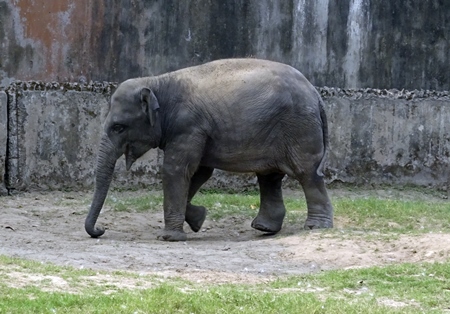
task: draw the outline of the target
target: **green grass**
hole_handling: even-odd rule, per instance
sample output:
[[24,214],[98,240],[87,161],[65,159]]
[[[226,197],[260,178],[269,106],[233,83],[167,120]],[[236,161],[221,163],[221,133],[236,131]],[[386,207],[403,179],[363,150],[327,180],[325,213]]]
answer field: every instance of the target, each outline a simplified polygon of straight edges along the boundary
[[121,196],[117,196],[116,193],[112,193],[107,199],[105,203],[107,207],[108,206],[112,207],[116,211],[135,211],[139,212],[150,211],[162,210],[163,206],[163,196],[161,192],[152,192],[144,195],[140,195],[136,197],[128,197],[122,198]]
[[449,217],[450,211],[450,204],[445,201],[415,201],[407,200],[379,199],[375,197],[368,197],[366,198],[350,199],[346,198],[342,199],[338,199],[334,202],[335,210],[335,217],[341,217],[348,222],[349,228],[367,230],[379,230],[394,231],[400,233],[424,233],[432,231],[450,229],[450,221]]
[[[450,263],[418,264],[409,264],[361,269],[330,271],[278,280],[268,284],[228,284],[224,285],[198,284],[177,279],[165,279],[153,276],[138,276],[132,273],[120,272],[108,273],[79,270],[0,256],[0,290],[0,313],[442,313],[450,307]],[[61,287],[46,283],[45,280],[30,282],[20,287],[12,277],[17,279],[17,273],[37,276],[63,279],[67,284]],[[120,282],[125,280],[137,282],[134,289],[120,287]],[[110,283],[98,280],[100,275],[107,275]]]
[[323,293],[329,296],[343,301],[350,302],[356,298],[360,302],[369,302],[374,299],[379,300],[387,299],[409,305],[413,308],[420,307],[431,309],[435,308],[446,309],[450,304],[450,263],[430,263],[412,264],[408,263],[398,265],[360,269],[330,271],[302,277],[294,277],[286,281],[275,282],[271,286],[285,289],[308,285],[315,287],[325,287]]
[[[345,229],[366,231],[383,229],[398,233],[422,233],[450,228],[450,204],[446,201],[435,200],[431,201],[417,200],[385,199],[374,196],[362,196],[357,198],[341,197],[334,197],[332,201],[335,211],[335,217],[338,223]],[[207,190],[198,193],[192,203],[205,206],[208,210],[208,219],[218,220],[226,217],[235,216],[250,218],[256,216],[260,204],[259,195],[255,193],[236,194],[230,193],[219,193]],[[163,197],[161,192],[152,192],[134,197],[123,198],[113,195],[108,197],[107,204],[117,211],[163,211]],[[303,222],[306,218],[306,202],[302,194],[299,196],[285,196],[284,201],[287,209],[286,222],[291,224]]]

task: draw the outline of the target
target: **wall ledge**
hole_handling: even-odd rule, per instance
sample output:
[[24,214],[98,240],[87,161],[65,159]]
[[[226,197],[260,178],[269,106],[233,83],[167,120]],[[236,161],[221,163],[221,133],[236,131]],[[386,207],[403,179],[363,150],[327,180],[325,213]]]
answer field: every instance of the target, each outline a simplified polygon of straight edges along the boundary
[[33,81],[15,81],[5,88],[5,91],[9,93],[19,93],[23,91],[71,91],[88,92],[92,92],[106,94],[111,94],[113,90],[117,88],[118,83],[112,82],[92,82],[87,83],[67,82],[55,82]]
[[379,98],[398,99],[407,99],[405,100],[432,98],[430,99],[443,100],[450,100],[450,91],[422,90],[416,90],[380,89],[366,88],[354,89],[348,88],[326,87],[328,86],[320,87],[315,86],[323,98],[340,97],[354,99],[367,99],[375,97]]
[[[375,97],[381,98],[410,100],[415,99],[423,99],[450,100],[450,91],[444,91],[416,89],[412,90],[361,88],[357,89],[322,86],[314,86],[323,98],[336,97],[340,97],[354,99],[367,99]],[[55,82],[33,81],[15,81],[4,89],[7,92],[34,91],[69,91],[92,92],[108,94],[112,93],[118,86],[117,82],[97,82],[92,81],[88,83],[68,82]]]

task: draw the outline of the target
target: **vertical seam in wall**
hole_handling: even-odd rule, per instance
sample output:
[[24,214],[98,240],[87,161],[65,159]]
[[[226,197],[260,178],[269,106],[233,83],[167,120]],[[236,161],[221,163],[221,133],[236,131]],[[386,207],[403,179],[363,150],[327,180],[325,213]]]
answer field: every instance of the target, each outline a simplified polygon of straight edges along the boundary
[[1,165],[4,167],[4,171],[3,184],[4,184],[3,188],[6,189],[6,190],[9,195],[8,182],[7,184],[8,172],[8,155],[9,127],[9,97],[10,99],[8,92],[5,92],[6,98],[6,144],[4,165]]
[[7,91],[7,140],[6,155],[5,178],[5,184],[9,194],[16,189],[18,169],[18,127],[17,104],[17,92],[15,88],[12,88]]
[[[0,172],[1,173],[3,173],[3,178],[1,178],[0,183],[0,195],[4,195],[7,191],[6,186],[6,179],[7,175],[6,171],[7,157],[7,151],[8,129],[8,95],[5,90],[0,90],[1,94],[2,94],[0,97],[3,98],[3,94],[5,95],[5,99],[0,100],[0,109],[2,112],[4,108],[6,112],[6,114],[5,121],[1,121],[6,123],[5,124],[5,129],[0,130],[1,131],[5,131],[5,134],[1,135],[5,140],[5,142],[1,143],[0,144],[1,145],[5,145],[4,157],[3,162],[0,166],[0,167],[4,168]],[[5,101],[5,103],[1,103],[1,102]],[[3,114],[3,112],[0,113]]]
[[9,185],[10,185],[9,181],[10,176],[9,171],[10,167],[9,162],[10,164],[10,149],[11,151],[10,138],[11,134],[10,127],[10,121],[11,119],[10,114],[11,110],[10,106],[11,106],[10,102],[12,97],[10,95],[11,91],[9,90],[5,90],[6,96],[6,129],[7,137],[6,144],[5,165],[4,164],[5,169],[4,176],[4,181],[5,187],[7,190],[9,195]]

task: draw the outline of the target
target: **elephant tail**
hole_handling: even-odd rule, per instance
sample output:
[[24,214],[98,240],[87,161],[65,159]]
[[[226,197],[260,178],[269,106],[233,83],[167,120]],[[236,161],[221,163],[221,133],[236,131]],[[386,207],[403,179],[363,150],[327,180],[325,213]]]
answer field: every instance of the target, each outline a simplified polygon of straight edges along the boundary
[[323,139],[324,151],[323,155],[318,165],[316,170],[316,174],[321,177],[323,177],[324,176],[323,171],[327,153],[328,151],[329,143],[328,124],[327,117],[325,112],[324,105],[323,101],[319,95],[318,99],[319,101],[319,105],[320,117],[322,124]]

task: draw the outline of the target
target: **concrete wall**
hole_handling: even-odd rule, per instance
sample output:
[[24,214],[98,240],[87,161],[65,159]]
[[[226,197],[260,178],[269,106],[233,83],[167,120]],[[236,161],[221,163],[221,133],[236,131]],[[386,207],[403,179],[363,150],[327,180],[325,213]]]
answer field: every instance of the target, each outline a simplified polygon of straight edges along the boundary
[[230,57],[254,56],[288,63],[299,69],[317,86],[332,86],[350,88],[370,87],[379,88],[450,90],[450,0],[375,1],[371,0],[285,0],[281,1],[265,0],[159,0],[145,1],[123,0],[0,0],[0,85],[8,86],[11,80],[76,81],[121,81],[130,77],[152,75],[216,59]]
[[450,167],[450,99],[448,92],[438,93],[386,91],[374,90],[355,92],[332,90],[331,94],[325,88],[321,90],[326,103],[328,116],[331,124],[330,133],[330,152],[327,173],[328,181],[340,181],[361,184],[383,184],[445,187],[449,183]]
[[[102,134],[102,122],[105,117],[111,90],[115,85],[108,83],[99,83],[88,85],[32,82],[11,85],[7,90],[9,99],[8,122],[8,146],[6,188],[13,190],[39,190],[93,187],[94,179],[97,146]],[[133,172],[125,173],[125,167],[121,159],[118,163],[115,179],[115,185],[138,186],[143,176],[142,184],[147,185],[156,184],[160,182],[157,176],[158,150],[147,153],[145,158],[134,165]],[[147,173],[153,174],[145,178]]]
[[[408,91],[366,89],[362,90],[319,88],[326,105],[330,127],[330,150],[326,172],[328,182],[338,181],[359,184],[375,184],[415,185],[445,188],[449,181],[450,129],[450,97],[448,92]],[[6,186],[11,190],[83,188],[92,188],[93,184],[98,143],[102,133],[102,125],[113,84],[99,83],[86,85],[31,82],[13,84],[5,91],[8,95],[7,148],[0,144],[0,161],[7,166],[0,168],[0,172],[6,172]],[[163,152],[156,150],[149,152],[135,164],[130,172],[126,172],[123,157],[117,163],[113,186],[130,188],[154,186],[159,188],[161,182],[160,169]],[[256,187],[256,178],[251,175],[231,175],[217,171],[209,183],[210,187],[242,189]],[[4,118],[0,123],[0,130],[5,130]],[[0,110],[5,107],[3,99],[0,103]],[[8,153],[2,161],[1,152]],[[0,136],[0,140],[5,143],[5,136]],[[294,184],[289,178],[285,184]]]

